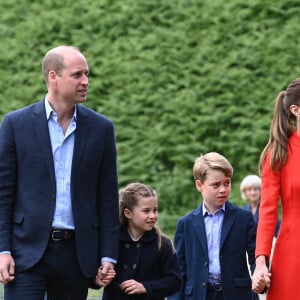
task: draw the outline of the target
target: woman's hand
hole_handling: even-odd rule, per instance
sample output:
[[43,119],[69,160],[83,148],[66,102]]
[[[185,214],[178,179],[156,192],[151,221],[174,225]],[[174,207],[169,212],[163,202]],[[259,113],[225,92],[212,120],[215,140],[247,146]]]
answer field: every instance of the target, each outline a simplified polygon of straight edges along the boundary
[[268,269],[266,262],[265,256],[258,256],[256,260],[256,267],[252,276],[252,289],[255,293],[259,293],[263,292],[266,287],[270,287],[271,281],[271,274]]

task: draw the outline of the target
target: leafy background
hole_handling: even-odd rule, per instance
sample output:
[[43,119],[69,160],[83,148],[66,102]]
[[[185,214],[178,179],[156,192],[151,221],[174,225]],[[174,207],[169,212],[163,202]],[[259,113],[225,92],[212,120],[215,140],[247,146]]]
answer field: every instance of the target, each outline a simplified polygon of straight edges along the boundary
[[160,227],[172,236],[178,217],[198,205],[201,199],[194,187],[192,169],[194,159],[201,154],[211,151],[218,151],[229,159],[235,170],[231,200],[238,205],[243,205],[239,192],[239,184],[242,178],[251,173],[256,173],[259,155],[267,140],[275,96],[293,79],[299,76],[300,36],[299,18],[300,4],[298,0],[271,1],[267,0],[150,0],[146,1],[128,0],[83,0],[73,1],[43,0],[39,1],[19,0],[1,0],[0,47],[0,119],[7,112],[37,101],[42,98],[46,91],[41,72],[41,62],[44,55],[49,49],[61,44],[71,44],[79,47],[88,59],[90,70],[90,85],[87,106],[110,117],[115,124],[118,153],[118,167],[120,188],[131,181],[141,181],[154,187],[158,191],[160,202]]
[[300,4],[299,0],[226,0],[97,0],[79,0],[75,1],[45,0],[36,1],[24,0],[0,0],[1,21],[0,26],[0,120],[5,113],[37,101],[42,98],[46,91],[41,72],[41,62],[44,55],[50,48],[63,44],[71,44],[79,47],[88,59],[90,70],[90,85],[88,101],[86,105],[111,118],[115,124],[118,154],[118,167],[120,188],[131,181],[142,181],[154,187],[158,191],[160,202],[160,226],[168,235],[173,235],[177,218],[194,208],[200,201],[200,196],[195,190],[192,178],[192,168],[195,157],[210,151],[218,151],[229,159],[235,170],[231,200],[238,205],[243,205],[239,192],[239,184],[243,177],[251,173],[257,173],[259,154],[267,141],[273,108],[273,101],[279,91],[285,88],[290,81],[300,75],[300,28],[299,24]]

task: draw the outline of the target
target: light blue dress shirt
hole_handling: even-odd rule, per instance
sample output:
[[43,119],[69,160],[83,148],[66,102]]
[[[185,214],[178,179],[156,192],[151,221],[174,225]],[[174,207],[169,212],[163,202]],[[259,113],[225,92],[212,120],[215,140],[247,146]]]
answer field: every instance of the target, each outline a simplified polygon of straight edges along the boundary
[[218,210],[214,213],[210,213],[205,207],[203,202],[203,212],[206,234],[208,247],[209,265],[209,282],[221,282],[221,271],[219,255],[220,251],[220,242],[222,225],[224,217],[225,208],[225,204]]
[[[75,229],[73,216],[72,212],[71,191],[70,187],[71,183],[71,174],[73,154],[75,138],[76,122],[77,118],[76,111],[76,105],[75,107],[74,114],[65,134],[58,122],[58,117],[56,112],[52,109],[46,94],[45,101],[45,106],[51,144],[54,162],[56,185],[56,203],[54,216],[52,224],[52,228],[63,229]],[[101,262],[109,261],[108,262],[116,263],[116,260],[109,257],[102,257]],[[10,254],[10,251],[2,251],[0,254]]]
[[[71,174],[73,154],[75,138],[76,122],[77,118],[76,111],[76,105],[75,108],[73,117],[65,133],[59,124],[57,113],[52,108],[46,96],[45,101],[46,113],[53,155],[56,181],[56,204],[52,227],[62,229],[75,229],[73,216],[72,212],[71,191],[70,187],[71,183]],[[116,264],[116,260],[108,257],[102,257],[101,262],[109,261]]]
[[68,127],[64,135],[64,133],[62,128],[58,122],[58,115],[52,108],[46,96],[45,102],[46,112],[51,143],[54,162],[56,185],[56,203],[54,216],[52,224],[52,228],[67,229],[74,229],[74,223],[72,211],[71,192],[70,186],[71,184],[71,172],[75,137],[76,123],[76,105],[75,108],[74,114]]

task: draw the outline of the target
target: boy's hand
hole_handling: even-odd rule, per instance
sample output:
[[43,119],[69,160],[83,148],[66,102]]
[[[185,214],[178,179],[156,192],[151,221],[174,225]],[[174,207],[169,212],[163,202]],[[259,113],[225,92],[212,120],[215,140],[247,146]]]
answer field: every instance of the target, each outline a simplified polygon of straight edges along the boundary
[[271,281],[271,274],[268,270],[267,266],[265,262],[265,258],[263,257],[258,257],[256,261],[256,267],[252,277],[252,290],[256,293],[262,293],[265,288],[266,287],[270,287]]

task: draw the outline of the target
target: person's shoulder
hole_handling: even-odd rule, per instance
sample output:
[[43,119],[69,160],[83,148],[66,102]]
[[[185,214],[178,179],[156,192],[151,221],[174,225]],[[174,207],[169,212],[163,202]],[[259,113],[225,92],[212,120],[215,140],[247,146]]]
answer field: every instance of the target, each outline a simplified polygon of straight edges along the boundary
[[13,119],[17,121],[19,120],[23,120],[23,117],[31,117],[29,113],[32,111],[38,111],[38,109],[42,109],[43,105],[42,107],[43,100],[40,101],[35,103],[29,104],[25,106],[21,107],[9,112],[4,115],[4,119]]
[[167,251],[171,250],[172,253],[175,253],[175,248],[173,242],[169,236],[162,232],[161,233],[161,244],[160,251]]
[[106,116],[86,106],[79,104],[77,104],[77,109],[78,115],[86,116],[93,119],[93,120],[97,120],[102,122],[112,124],[112,120]]
[[192,222],[192,220],[193,220],[202,213],[202,205],[201,203],[198,207],[193,210],[188,212],[184,215],[179,217],[177,223],[178,224],[180,224]]
[[197,209],[193,209],[193,210],[188,212],[179,218],[179,220],[185,220],[193,218],[194,216],[199,214],[200,210],[200,207],[195,208]]
[[247,205],[243,205],[242,208],[247,210],[251,210],[251,208],[250,204],[245,204]]
[[172,241],[170,237],[164,233],[162,231],[161,236],[162,244],[166,244],[167,245],[172,244]]
[[246,209],[244,208],[246,207],[240,207],[237,205],[229,201],[227,201],[225,207],[225,209],[229,209],[236,213],[246,216],[251,216],[253,218],[251,211],[250,211]]

